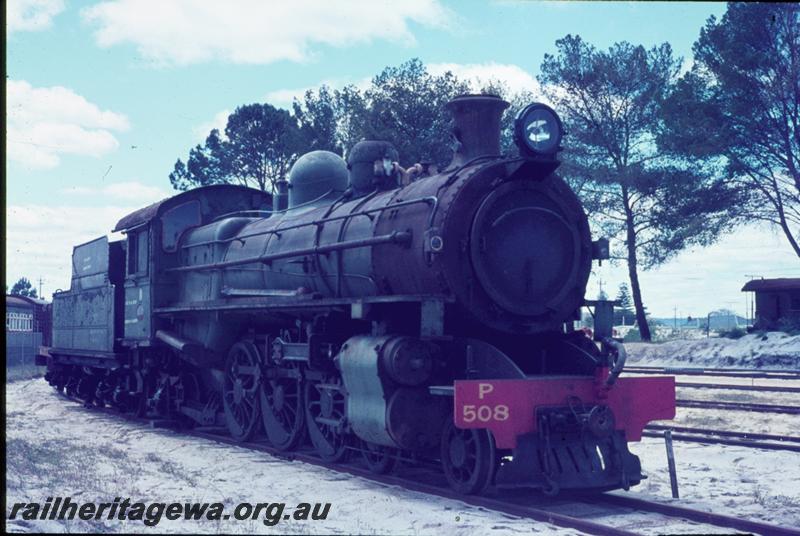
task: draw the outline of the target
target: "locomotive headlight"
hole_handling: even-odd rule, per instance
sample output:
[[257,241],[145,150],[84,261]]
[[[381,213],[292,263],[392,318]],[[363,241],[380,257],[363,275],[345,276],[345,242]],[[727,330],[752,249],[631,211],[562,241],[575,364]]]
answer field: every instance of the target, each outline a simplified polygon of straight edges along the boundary
[[515,122],[515,142],[523,154],[534,155],[553,155],[560,149],[559,145],[562,137],[562,124],[558,116],[549,106],[539,103],[527,105],[517,116]]

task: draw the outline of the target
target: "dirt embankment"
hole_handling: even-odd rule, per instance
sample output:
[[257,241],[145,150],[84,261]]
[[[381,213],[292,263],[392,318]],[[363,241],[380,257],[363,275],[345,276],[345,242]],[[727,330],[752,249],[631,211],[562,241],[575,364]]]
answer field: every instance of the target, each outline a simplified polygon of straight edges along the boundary
[[640,365],[667,366],[758,368],[800,369],[800,335],[791,336],[781,332],[769,332],[761,334],[749,334],[738,339],[716,338],[670,341],[662,343],[626,343],[625,347],[628,351],[628,363]]

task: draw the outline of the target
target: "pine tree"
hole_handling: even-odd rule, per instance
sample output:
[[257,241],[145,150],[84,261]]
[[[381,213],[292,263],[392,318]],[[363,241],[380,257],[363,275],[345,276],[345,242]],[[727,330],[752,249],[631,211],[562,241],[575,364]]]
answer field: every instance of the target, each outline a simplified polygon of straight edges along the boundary
[[626,283],[620,284],[616,300],[620,304],[615,308],[614,315],[614,325],[632,325],[635,318],[635,312],[633,308],[633,304],[628,286]]
[[13,285],[10,294],[34,298],[37,298],[37,290],[33,287],[31,282],[26,277],[22,277]]

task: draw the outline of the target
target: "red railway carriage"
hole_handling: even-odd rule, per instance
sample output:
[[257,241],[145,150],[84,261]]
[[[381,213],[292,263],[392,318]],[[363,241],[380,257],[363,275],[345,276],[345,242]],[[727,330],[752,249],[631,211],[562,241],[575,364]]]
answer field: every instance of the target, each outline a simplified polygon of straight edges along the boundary
[[441,171],[421,163],[403,170],[392,145],[381,141],[361,141],[349,151],[347,160],[319,150],[302,156],[273,196],[235,186],[212,186],[182,193],[122,218],[115,230],[126,233],[126,241],[108,243],[105,238],[75,248],[72,288],[54,298],[54,344],[43,355],[51,385],[87,402],[187,424],[225,426],[234,438],[244,441],[262,433],[278,449],[291,450],[308,441],[323,459],[337,461],[357,450],[374,471],[388,471],[397,460],[438,460],[451,486],[464,493],[477,493],[489,485],[538,487],[546,490],[627,488],[643,479],[638,458],[628,451],[627,442],[639,440],[646,422],[674,417],[674,384],[671,378],[620,378],[625,349],[611,338],[609,302],[595,302],[594,340],[569,328],[582,306],[593,259],[608,258],[608,241],[591,239],[587,217],[576,195],[557,174],[562,125],[549,107],[535,103],[522,110],[515,123],[519,154],[500,155],[500,117],[508,104],[495,96],[462,96],[451,101],[456,148],[451,163]]

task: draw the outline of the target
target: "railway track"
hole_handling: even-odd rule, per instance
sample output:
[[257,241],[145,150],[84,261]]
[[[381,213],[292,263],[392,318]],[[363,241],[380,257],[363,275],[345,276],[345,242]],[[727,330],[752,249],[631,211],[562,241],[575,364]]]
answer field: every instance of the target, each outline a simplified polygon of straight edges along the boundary
[[782,386],[741,385],[737,384],[704,383],[682,382],[676,382],[677,387],[685,388],[708,389],[731,390],[767,392],[786,393],[800,393],[800,387]]
[[718,409],[734,411],[787,414],[800,414],[800,406],[748,403],[699,400],[681,399],[677,399],[675,404],[679,407],[711,409]]
[[667,430],[672,431],[672,439],[677,441],[692,442],[707,444],[720,444],[772,450],[784,450],[800,452],[800,436],[784,436],[780,435],[730,431],[689,427],[657,425],[648,425],[642,435],[649,437],[663,437],[663,432]]
[[[489,490],[489,495],[467,496],[457,494],[448,487],[442,475],[421,467],[402,467],[394,474],[376,474],[357,463],[326,463],[309,450],[282,452],[261,441],[238,442],[215,428],[197,429],[185,429],[169,421],[157,421],[122,414],[111,408],[88,408],[84,411],[99,411],[114,419],[122,418],[133,423],[162,429],[169,432],[262,452],[281,459],[306,463],[355,476],[388,486],[392,486],[462,502],[469,505],[599,536],[629,536],[640,534],[621,526],[599,522],[593,518],[602,517],[624,520],[626,516],[641,514],[662,517],[652,521],[653,532],[661,533],[689,525],[693,532],[719,528],[766,535],[785,535],[800,536],[800,530],[666,503],[609,493],[594,494],[591,499],[566,497],[554,499],[544,497],[541,493],[525,490]],[[74,402],[83,405],[82,401],[71,398]]]
[[800,370],[758,369],[734,369],[712,368],[684,367],[631,366],[632,367],[625,367],[623,373],[638,374],[662,374],[685,375],[694,375],[716,377],[759,378],[800,380]]
[[[570,499],[547,499],[537,492],[519,490],[500,492],[496,490],[488,496],[466,496],[454,493],[439,476],[417,470],[404,475],[378,475],[355,464],[328,464],[309,452],[280,453],[268,445],[260,442],[239,443],[231,438],[208,432],[190,432],[191,435],[226,444],[258,450],[280,458],[312,464],[366,479],[374,482],[437,496],[512,515],[600,536],[630,536],[642,533],[593,521],[592,517],[626,514],[657,514],[664,517],[667,523],[703,525],[696,530],[704,530],[708,527],[731,529],[767,535],[800,535],[800,531],[779,526],[675,505],[609,493],[604,493],[592,497],[591,501]],[[598,504],[605,505],[608,510],[600,513],[597,508]],[[670,527],[658,523],[659,533]],[[585,518],[573,513],[577,511],[588,514]]]

